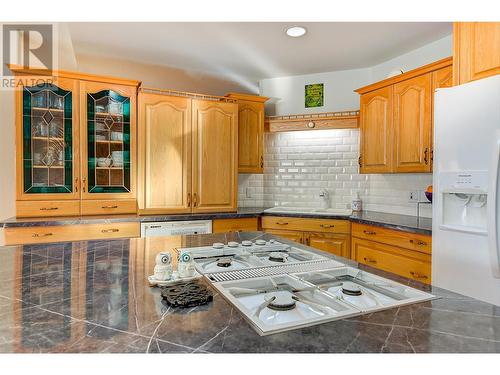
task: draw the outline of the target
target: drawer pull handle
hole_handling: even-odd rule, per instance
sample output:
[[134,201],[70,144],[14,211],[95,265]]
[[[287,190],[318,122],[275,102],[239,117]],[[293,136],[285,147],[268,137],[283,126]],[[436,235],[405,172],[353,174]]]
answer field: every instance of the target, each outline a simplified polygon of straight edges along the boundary
[[416,244],[418,246],[426,246],[427,244],[426,242],[419,240],[415,241],[412,239],[408,240],[411,242],[409,243]]
[[429,277],[425,275],[424,275],[411,271],[410,274],[412,276],[416,279],[426,279]]
[[39,209],[42,211],[49,211],[58,210],[58,207],[43,207]]
[[103,209],[114,209],[118,208],[118,205],[109,205],[105,206],[102,206]]
[[290,223],[286,222],[276,222],[277,225],[287,225]]
[[378,261],[365,257],[364,256],[363,260],[368,263],[376,264],[377,262]]
[[103,233],[114,233],[119,232],[119,229],[114,228],[112,229],[104,229],[100,231]]
[[369,235],[376,235],[376,232],[368,230],[364,230],[363,233]]
[[48,237],[53,235],[53,233],[48,233],[40,234],[36,233],[32,235],[33,238]]
[[334,226],[335,225],[327,224],[320,224],[320,227],[323,228],[333,228]]

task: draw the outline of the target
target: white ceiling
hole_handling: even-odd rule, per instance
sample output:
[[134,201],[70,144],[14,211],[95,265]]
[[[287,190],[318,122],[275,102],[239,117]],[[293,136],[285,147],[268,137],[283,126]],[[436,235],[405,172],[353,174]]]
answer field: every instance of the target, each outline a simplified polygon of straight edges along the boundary
[[303,38],[291,38],[285,35],[285,29],[295,23],[254,23],[70,23],[69,27],[76,54],[90,54],[187,69],[191,69],[254,80],[277,77],[370,67],[451,34],[452,26],[449,22],[393,23],[354,22],[310,23],[298,23],[309,31]]

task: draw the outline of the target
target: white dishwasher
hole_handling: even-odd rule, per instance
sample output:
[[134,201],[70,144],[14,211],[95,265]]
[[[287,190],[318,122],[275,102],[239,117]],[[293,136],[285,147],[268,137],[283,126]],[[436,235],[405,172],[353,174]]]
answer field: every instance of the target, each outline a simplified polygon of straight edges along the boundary
[[141,237],[149,237],[170,236],[179,235],[202,234],[212,233],[212,220],[195,220],[193,221],[181,221],[159,222],[150,222],[141,224]]

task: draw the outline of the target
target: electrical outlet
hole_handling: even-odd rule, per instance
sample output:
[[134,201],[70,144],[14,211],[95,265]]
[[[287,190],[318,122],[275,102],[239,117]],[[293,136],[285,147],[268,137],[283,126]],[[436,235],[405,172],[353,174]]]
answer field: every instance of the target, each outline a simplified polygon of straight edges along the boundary
[[419,191],[410,191],[407,193],[408,201],[408,202],[415,203],[419,201]]

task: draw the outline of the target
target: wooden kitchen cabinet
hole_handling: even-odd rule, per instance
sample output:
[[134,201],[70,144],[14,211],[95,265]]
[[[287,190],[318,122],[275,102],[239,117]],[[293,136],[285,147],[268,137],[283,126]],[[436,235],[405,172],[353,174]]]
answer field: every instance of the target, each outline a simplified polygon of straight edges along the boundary
[[196,94],[191,94],[143,88],[139,94],[139,129],[138,133],[139,153],[138,193],[139,213],[144,214],[207,212],[237,211],[237,206],[237,103],[236,99],[214,97],[210,100],[198,98]]
[[305,233],[305,244],[314,248],[328,252],[341,257],[350,258],[350,236],[343,234],[335,234],[317,233],[313,232],[311,233]]
[[[111,84],[108,82],[82,81],[80,85],[81,123],[80,143],[82,159],[82,211],[82,215],[91,215],[133,213],[137,212],[136,193],[136,152],[136,86]],[[88,205],[87,201],[94,203]]]
[[417,172],[430,172],[431,168],[430,156],[431,150],[432,125],[431,120],[432,90],[432,73],[429,73],[394,84],[393,93],[393,119],[395,146],[394,172],[398,173]]
[[393,100],[393,86],[387,86],[362,95],[360,101],[360,131],[361,135],[360,156],[359,162],[360,166],[360,173],[390,173],[393,169],[393,128],[392,124],[393,120],[392,114]]
[[109,223],[91,224],[38,227],[12,227],[4,228],[5,245],[17,245],[43,243],[47,243],[69,241],[81,241],[105,239],[128,238],[140,237],[140,223],[129,223],[123,222],[121,223]]
[[264,103],[269,98],[253,95],[234,93],[229,93],[225,97],[233,98],[238,100],[238,173],[263,173],[264,112]]
[[453,28],[454,45],[453,50],[454,67],[453,77],[454,85],[460,85],[472,81],[496,75],[500,73],[500,22],[455,22]]
[[139,130],[138,134],[139,150],[139,167],[138,200],[140,212],[149,214],[162,213],[191,213],[191,197],[192,191],[191,180],[192,158],[191,160],[192,138],[191,126],[192,122],[191,112],[192,98],[169,96],[160,94],[141,92],[139,96]]
[[252,217],[250,218],[246,218],[224,219],[217,219],[213,220],[212,229],[213,233],[238,232],[243,231],[257,231],[259,226],[259,217]]
[[[136,212],[135,181],[136,155],[135,111],[136,89],[140,82],[114,78],[62,71],[52,76],[47,76],[45,71],[14,66],[9,66],[20,83],[32,80],[40,84],[33,86],[20,84],[16,94],[16,189],[17,193],[16,216],[23,217],[76,216],[74,215],[131,213]],[[106,159],[106,164],[98,163],[99,158]]]
[[356,90],[360,95],[360,173],[428,173],[432,171],[433,142],[433,94],[436,88],[448,87],[450,83],[452,64],[452,58],[446,58],[399,75],[384,80]]
[[274,235],[282,237],[293,241],[299,243],[304,243],[304,233],[302,232],[293,231],[287,230],[269,229],[265,229],[265,232]]
[[192,165],[193,169],[192,177],[193,191],[193,212],[213,212],[236,211],[237,207],[237,190],[238,148],[237,143],[238,131],[237,122],[238,124],[237,104],[229,102],[221,102],[205,100],[194,100],[193,105],[193,145],[192,149],[193,161]]
[[364,264],[419,281],[430,284],[431,280],[432,239],[429,235],[411,233],[379,227],[371,225],[352,223],[351,255],[352,259]]
[[297,242],[340,256],[350,258],[350,240],[351,224],[349,220],[287,217],[261,216],[261,222],[262,230],[268,233],[290,239]]

